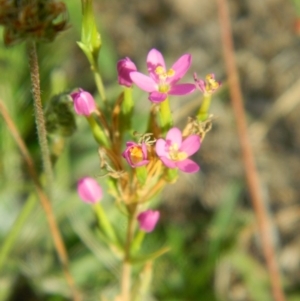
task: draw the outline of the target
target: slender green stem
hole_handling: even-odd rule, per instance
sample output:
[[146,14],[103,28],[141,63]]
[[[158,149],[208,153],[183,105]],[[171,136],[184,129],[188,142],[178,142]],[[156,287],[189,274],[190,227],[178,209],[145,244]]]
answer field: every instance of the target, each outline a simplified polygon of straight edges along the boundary
[[107,138],[103,131],[92,115],[91,115],[87,117],[87,119],[88,121],[94,137],[95,139],[100,145],[101,146],[109,147],[109,143]]
[[6,260],[9,253],[12,249],[17,238],[26,220],[36,204],[37,200],[36,196],[33,192],[27,200],[20,213],[2,244],[0,252],[0,272],[2,267]]
[[100,203],[96,203],[94,206],[94,209],[98,219],[99,224],[101,228],[105,234],[108,239],[113,243],[119,246],[119,243],[116,235],[114,230],[105,213]]
[[123,264],[121,286],[122,294],[121,292],[122,297],[122,301],[131,301],[130,291],[131,289],[131,246],[133,237],[134,229],[135,216],[136,206],[134,206],[133,210],[129,213],[128,220],[128,224],[125,249],[125,254],[123,262]]
[[34,99],[35,119],[37,128],[39,144],[41,149],[43,165],[47,183],[46,184],[47,190],[49,195],[51,195],[51,189],[53,181],[53,174],[51,161],[47,138],[47,134],[41,98],[39,68],[37,55],[35,42],[29,41],[27,45],[28,47],[28,54],[30,70],[33,97]]
[[197,115],[197,119],[200,121],[205,121],[208,117],[208,111],[210,107],[212,97],[213,96],[204,94],[204,95],[201,106]]
[[108,102],[107,101],[105,90],[100,72],[96,62],[93,62],[92,66],[91,64],[91,68],[93,72],[96,85],[101,98],[104,104]]
[[132,242],[132,246],[131,249],[133,253],[138,251],[139,250],[145,236],[145,231],[139,230],[134,239]]

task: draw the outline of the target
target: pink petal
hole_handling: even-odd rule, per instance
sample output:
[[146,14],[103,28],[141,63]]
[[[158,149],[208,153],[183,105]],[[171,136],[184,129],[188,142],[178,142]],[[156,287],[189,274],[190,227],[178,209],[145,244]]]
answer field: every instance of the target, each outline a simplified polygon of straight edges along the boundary
[[153,231],[159,219],[160,215],[159,211],[148,210],[139,214],[137,218],[141,229],[148,233]]
[[151,49],[148,54],[147,59],[147,65],[148,71],[151,77],[156,79],[157,77],[155,70],[157,66],[162,66],[165,70],[166,68],[164,59],[162,55],[159,51],[155,49]]
[[163,101],[167,98],[168,95],[165,93],[161,93],[157,91],[155,91],[150,93],[148,99],[154,103],[159,103]]
[[199,136],[195,135],[190,135],[192,136],[189,136],[183,141],[181,145],[180,150],[181,151],[185,152],[188,156],[190,156],[197,152],[200,147],[201,144]]
[[166,147],[166,141],[163,139],[159,139],[156,141],[156,145],[155,147],[156,153],[159,157],[164,156],[168,156],[168,153]]
[[139,162],[134,164],[134,165],[131,166],[133,167],[139,167],[145,165],[147,165],[149,162],[149,160],[143,160]]
[[147,159],[147,147],[146,143],[143,142],[142,145],[143,159]]
[[102,189],[98,183],[95,179],[88,177],[86,177],[79,180],[77,186],[77,191],[80,197],[84,202],[91,203],[95,203],[100,201],[102,197],[103,194]]
[[177,167],[184,172],[189,173],[194,173],[198,171],[199,171],[200,167],[193,161],[189,159],[185,159],[185,160],[177,162]]
[[132,86],[132,81],[130,77],[129,76],[130,72],[135,71],[137,71],[137,69],[134,63],[127,57],[126,58],[119,60],[117,64],[118,78],[118,83],[125,86],[130,87]]
[[131,80],[141,89],[147,92],[151,92],[156,90],[156,84],[154,80],[150,77],[143,74],[139,72],[131,72],[129,76],[130,76]]
[[170,168],[172,168],[172,169],[177,167],[177,165],[175,161],[171,160],[166,157],[162,156],[164,157],[160,157],[160,159],[164,164],[166,166]]
[[172,144],[176,143],[180,149],[181,146],[182,140],[182,134],[180,130],[178,128],[174,127],[168,131],[168,132],[166,136],[166,141],[171,143]]
[[195,89],[195,86],[196,85],[187,83],[188,84],[179,84],[172,86],[168,93],[170,95],[184,95],[192,93]]
[[189,54],[185,54],[179,58],[173,65],[171,68],[172,69],[176,72],[175,73],[174,77],[172,77],[172,82],[176,82],[180,80],[185,74],[189,68],[191,64],[191,55]]

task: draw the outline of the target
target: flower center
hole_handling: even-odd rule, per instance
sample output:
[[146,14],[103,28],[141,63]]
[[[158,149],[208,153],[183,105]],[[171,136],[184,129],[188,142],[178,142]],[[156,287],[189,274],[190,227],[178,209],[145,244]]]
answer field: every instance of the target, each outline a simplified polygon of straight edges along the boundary
[[129,150],[130,154],[130,159],[133,164],[135,164],[141,162],[143,159],[143,153],[141,148],[142,147],[134,146]]
[[189,156],[184,152],[182,152],[178,150],[178,146],[176,142],[169,147],[169,151],[168,149],[170,159],[174,161],[180,161],[184,160]]
[[213,74],[207,74],[205,80],[206,84],[205,85],[205,89],[207,93],[211,94],[215,91],[220,87],[220,83],[217,81],[215,79]]
[[167,80],[175,75],[175,71],[173,69],[169,69],[167,72],[162,66],[157,66],[155,70],[155,72],[158,76],[159,82],[158,87],[158,91],[162,93],[166,93],[170,90],[170,86]]

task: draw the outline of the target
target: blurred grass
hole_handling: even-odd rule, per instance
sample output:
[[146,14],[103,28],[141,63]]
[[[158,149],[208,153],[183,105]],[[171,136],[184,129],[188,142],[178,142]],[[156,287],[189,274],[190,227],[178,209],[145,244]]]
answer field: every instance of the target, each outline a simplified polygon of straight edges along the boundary
[[[171,247],[171,251],[158,260],[154,266],[153,295],[149,294],[148,300],[178,301],[183,300],[231,300],[225,297],[231,289],[226,284],[226,266],[232,270],[237,282],[245,285],[250,300],[266,301],[271,300],[266,272],[259,263],[253,260],[243,244],[239,243],[245,231],[254,221],[239,206],[243,183],[231,183],[218,209],[214,212],[208,212],[192,222],[187,221],[184,225],[166,223],[163,218],[157,231],[147,237],[143,251],[148,253],[167,244]],[[66,147],[55,168],[56,178],[53,206],[70,256],[72,274],[86,301],[99,300],[101,295],[110,296],[116,294],[120,268],[118,262],[101,242],[97,234],[95,219],[89,207],[79,201],[75,189],[77,179],[85,175],[96,175],[100,172],[97,148],[84,120],[78,118],[78,132],[66,143]],[[18,301],[23,300],[68,300],[68,289],[59,264],[54,251],[44,213],[37,202],[17,235],[15,243],[0,272],[0,300]],[[80,87],[96,91],[88,65],[75,43],[80,37],[80,2],[68,0],[67,4],[70,12],[70,29],[62,34],[52,43],[39,46],[39,51],[43,104],[46,104],[54,92],[61,92],[61,81],[56,81],[55,76],[62,76],[66,90]],[[7,48],[0,41],[0,99],[4,101],[27,144],[38,166],[41,166],[34,122],[28,69],[24,45]],[[4,241],[30,195],[33,188],[17,148],[6,127],[1,120],[0,128],[0,245]],[[108,85],[109,96],[113,100],[117,93],[115,67],[117,55],[114,49],[114,42],[103,32],[104,45],[100,57],[100,65],[103,72],[104,80]],[[114,222],[122,224],[113,212],[115,208],[111,203],[110,196],[105,196],[104,205]],[[145,116],[140,115],[136,122],[138,126]],[[289,300],[298,300],[296,295]],[[98,24],[103,29],[106,24]]]

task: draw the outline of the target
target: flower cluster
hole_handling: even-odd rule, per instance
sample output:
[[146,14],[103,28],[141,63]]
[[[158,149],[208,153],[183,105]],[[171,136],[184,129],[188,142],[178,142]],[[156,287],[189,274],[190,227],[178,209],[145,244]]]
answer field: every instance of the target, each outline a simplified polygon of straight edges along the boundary
[[[81,89],[71,94],[73,101],[74,109],[77,114],[86,116],[90,124],[94,136],[102,147],[109,148],[104,153],[109,157],[105,164],[108,174],[118,180],[120,179],[116,193],[129,209],[130,214],[132,214],[132,204],[142,205],[150,200],[164,185],[177,179],[177,170],[187,173],[197,173],[200,169],[199,165],[189,158],[199,150],[201,143],[198,131],[182,131],[173,125],[172,117],[168,102],[171,95],[186,95],[192,93],[197,87],[207,98],[200,108],[200,112],[196,118],[196,127],[205,120],[211,95],[220,87],[220,82],[215,80],[214,74],[208,74],[204,80],[200,79],[194,74],[195,83],[180,83],[180,81],[187,72],[191,65],[191,54],[184,54],[168,69],[161,53],[153,48],[148,54],[146,62],[149,76],[139,72],[135,64],[127,57],[118,61],[117,66],[119,85],[123,86],[124,90],[116,105],[112,119],[114,126],[111,130],[102,119],[97,122],[93,121],[95,116],[94,112],[98,112],[97,116],[101,115],[91,94]],[[147,131],[137,142],[133,139],[125,142],[125,148],[120,155],[119,149],[124,142],[122,138],[126,135],[122,130],[130,127],[127,123],[131,123],[131,109],[134,105],[131,92],[134,85],[148,93],[148,98],[152,104],[150,119]],[[83,178],[78,183],[78,193],[83,201],[94,204],[98,203],[102,196],[102,189],[93,178]],[[160,212],[149,209],[142,212],[138,205],[134,214],[141,230],[145,232],[153,231],[160,217]],[[125,159],[130,169],[126,168],[122,159]],[[98,127],[101,122],[105,130]],[[105,229],[108,223],[104,222]],[[152,109],[155,107],[159,108],[159,110]],[[101,142],[111,139],[106,143]]]

